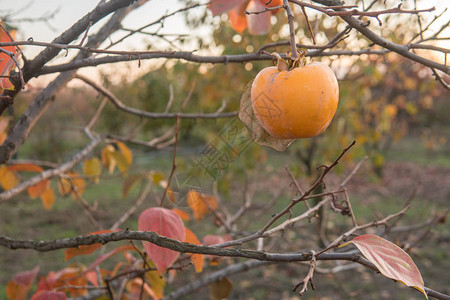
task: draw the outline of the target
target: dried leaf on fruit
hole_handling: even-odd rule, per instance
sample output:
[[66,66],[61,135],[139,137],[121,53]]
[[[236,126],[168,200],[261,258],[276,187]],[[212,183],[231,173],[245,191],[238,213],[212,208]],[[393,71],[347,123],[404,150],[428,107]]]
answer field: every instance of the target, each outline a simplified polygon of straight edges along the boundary
[[251,92],[252,80],[245,88],[243,93],[241,99],[239,114],[239,118],[246,127],[250,134],[250,135],[255,142],[261,145],[270,147],[278,151],[285,151],[294,140],[295,139],[279,139],[272,136],[263,128],[255,116],[252,105],[251,100]]

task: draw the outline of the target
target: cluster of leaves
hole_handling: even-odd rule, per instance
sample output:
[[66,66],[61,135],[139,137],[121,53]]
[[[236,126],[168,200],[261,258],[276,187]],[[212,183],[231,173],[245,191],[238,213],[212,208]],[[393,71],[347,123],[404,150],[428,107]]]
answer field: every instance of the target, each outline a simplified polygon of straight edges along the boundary
[[[99,287],[105,286],[105,282],[111,282],[116,278],[135,273],[135,269],[142,265],[143,276],[139,277],[132,276],[126,286],[123,299],[140,299],[141,289],[150,299],[158,299],[163,298],[167,277],[175,278],[177,270],[186,269],[185,258],[190,259],[196,273],[201,273],[204,267],[205,255],[199,254],[192,254],[181,257],[179,252],[157,246],[148,242],[142,242],[146,255],[135,244],[118,246],[109,252],[100,254],[93,263],[87,266],[77,263],[57,271],[52,271],[45,276],[41,276],[37,285],[37,290],[31,299],[54,299],[52,298],[44,298],[54,295],[55,299],[66,299],[66,293],[72,297],[80,296],[88,294],[87,286]],[[194,233],[185,226],[184,221],[190,220],[190,214],[186,209],[174,208],[151,207],[141,213],[138,220],[137,229],[141,231],[151,231],[176,240],[198,245],[211,245],[231,240],[229,235],[205,235],[201,242]],[[38,275],[39,267],[33,268],[33,270],[17,273],[7,285],[7,297],[12,300],[21,300],[26,298],[27,293]],[[187,196],[187,202],[195,220],[199,222],[208,214],[214,212],[217,208],[217,199],[213,196],[201,194],[191,189]],[[65,250],[65,261],[70,260],[76,257],[93,253],[101,248],[103,244],[91,244]],[[221,284],[216,283],[211,287],[212,293],[227,294],[231,291],[231,287],[225,283]],[[103,263],[119,253],[123,253],[123,260],[119,260],[110,270],[102,267]],[[208,256],[211,265],[217,265],[220,261],[218,257]],[[113,230],[103,230],[89,233],[87,235],[115,232]]]
[[[228,17],[231,23],[231,26],[236,32],[241,33],[247,28],[250,35],[264,35],[269,32],[271,25],[271,15],[278,13],[280,9],[264,12],[263,11],[267,8],[272,8],[278,6],[283,5],[283,0],[272,0],[267,2],[264,0],[234,0],[230,1],[224,0],[211,1],[211,2],[209,7],[214,17],[223,13],[228,13]],[[257,12],[257,14],[251,14]]]
[[[115,143],[106,145],[101,151],[100,158],[94,156],[84,161],[82,168],[82,173],[71,171],[66,172],[54,180],[44,179],[27,188],[27,194],[31,199],[40,198],[45,209],[50,211],[55,201],[55,194],[51,182],[55,181],[60,195],[65,196],[70,195],[76,200],[83,195],[86,187],[86,179],[98,184],[102,173],[102,169],[106,169],[111,175],[116,168],[126,177],[128,170],[132,163],[133,157],[131,150],[123,143],[119,141]],[[32,175],[37,176],[45,170],[40,166],[32,163],[17,163],[6,165],[0,165],[0,184],[4,191],[8,191],[16,187],[22,182]],[[0,143],[5,139],[8,122],[8,118],[0,118]],[[124,182],[124,198],[130,186],[134,183],[133,177],[129,177]]]

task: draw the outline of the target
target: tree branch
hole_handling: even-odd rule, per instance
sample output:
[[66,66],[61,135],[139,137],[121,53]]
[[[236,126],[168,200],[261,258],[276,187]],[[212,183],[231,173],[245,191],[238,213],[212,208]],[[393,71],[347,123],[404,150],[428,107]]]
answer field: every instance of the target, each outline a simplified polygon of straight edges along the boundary
[[[450,67],[425,58],[414,53],[410,52],[408,46],[405,46],[394,43],[386,39],[370,30],[362,21],[358,19],[348,15],[341,15],[340,17],[352,27],[354,28],[374,43],[384,48],[388,49],[401,55],[409,59],[429,67],[440,70],[446,74],[450,74]],[[330,0],[326,1],[322,0],[314,0],[312,1],[326,5],[333,3],[337,4],[341,2],[334,0]],[[298,0],[289,0],[294,3]]]
[[29,187],[35,185],[43,180],[58,176],[68,171],[73,168],[73,166],[82,160],[103,140],[99,139],[94,140],[90,143],[83,149],[71,158],[70,160],[56,168],[47,170],[35,176],[13,188],[7,191],[0,193],[0,204],[10,199],[20,193],[24,191]]
[[165,112],[161,113],[150,112],[134,108],[127,106],[120,101],[112,92],[107,89],[84,76],[78,75],[74,77],[83,81],[107,97],[116,107],[118,109],[127,113],[141,117],[153,119],[178,119],[176,118],[185,119],[195,119],[200,118],[209,119],[224,118],[233,117],[237,116],[238,112],[230,112],[222,113],[218,112],[212,113],[169,113]]
[[[32,249],[41,252],[53,251],[59,249],[73,248],[83,245],[90,245],[99,243],[104,244],[124,240],[136,240],[147,241],[156,245],[182,253],[194,253],[230,257],[237,257],[254,259],[259,261],[278,262],[311,261],[311,255],[309,252],[301,253],[287,253],[283,254],[243,249],[221,248],[212,246],[198,245],[178,241],[159,235],[154,232],[130,231],[126,230],[124,231],[101,234],[80,236],[76,237],[50,241],[16,240],[4,236],[0,236],[0,246],[12,249]],[[378,272],[377,267],[354,251],[342,253],[322,253],[315,258],[318,260],[343,260],[356,262]],[[449,297],[427,288],[428,295],[441,299],[447,299],[440,296]]]

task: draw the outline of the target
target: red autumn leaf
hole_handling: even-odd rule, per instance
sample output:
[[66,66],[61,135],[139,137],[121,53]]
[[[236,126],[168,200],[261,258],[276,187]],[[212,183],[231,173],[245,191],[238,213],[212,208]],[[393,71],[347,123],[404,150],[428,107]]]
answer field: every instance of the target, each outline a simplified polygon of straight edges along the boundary
[[[87,245],[82,245],[76,248],[70,248],[65,251],[65,259],[66,261],[74,257],[81,255],[86,255],[91,253],[103,246],[100,242],[95,244]],[[93,235],[97,234],[108,233],[117,231],[119,230],[102,230],[100,231],[93,232],[86,234],[89,235]]]
[[[198,273],[202,272],[204,264],[204,255],[202,254],[191,254],[191,262],[192,262],[197,273]],[[186,235],[185,242],[197,245],[200,245],[201,243],[193,232],[187,228],[185,228],[186,232]]]
[[[14,68],[15,64],[12,58],[7,54],[3,52],[0,52],[0,75],[3,76],[8,76],[10,71]],[[12,42],[15,34],[15,30],[10,30],[9,33],[3,29],[5,25],[2,21],[0,29],[0,42]],[[3,78],[0,78],[0,89],[10,89],[14,88],[9,79],[7,77]],[[12,53],[17,60],[19,54],[15,46],[4,46],[3,49]]]
[[396,245],[376,235],[365,234],[357,237],[342,246],[352,243],[360,250],[363,255],[377,267],[381,274],[389,278],[393,279],[418,290],[424,294],[428,298],[424,288],[424,283],[421,275],[416,265],[409,255],[402,249]]
[[14,300],[19,300],[26,299],[26,295],[37,275],[39,271],[39,266],[36,266],[35,268],[29,271],[26,271],[15,274],[12,279],[8,284],[6,288],[6,293],[8,298]]
[[58,289],[64,292],[69,292],[72,297],[81,296],[87,294],[88,290],[84,288],[87,284],[87,280],[83,273],[83,266],[71,266],[63,269],[56,272],[51,271],[46,277],[41,277],[41,278],[37,286],[37,291],[50,291],[56,289]]
[[67,299],[65,293],[56,291],[40,291],[33,295],[34,296],[30,299],[33,300],[65,300]]
[[211,2],[210,0],[209,8],[214,16],[216,16],[229,11],[240,4],[246,0],[212,0]]
[[[247,14],[248,29],[250,34],[255,35],[263,35],[269,33],[271,23],[270,22],[271,15],[270,12],[263,12],[265,13],[253,14]],[[264,11],[265,7],[266,6],[257,0],[252,0],[249,4],[247,8],[247,12],[257,12]]]
[[[150,208],[141,213],[138,220],[138,230],[143,231],[152,231],[157,233],[162,236],[168,237],[180,241],[185,241],[185,227],[180,217],[173,211],[165,208],[153,207],[155,208]],[[159,272],[163,274],[168,267],[171,266],[180,254],[180,253],[172,250],[160,247],[148,242],[143,242],[145,250],[154,263]]]

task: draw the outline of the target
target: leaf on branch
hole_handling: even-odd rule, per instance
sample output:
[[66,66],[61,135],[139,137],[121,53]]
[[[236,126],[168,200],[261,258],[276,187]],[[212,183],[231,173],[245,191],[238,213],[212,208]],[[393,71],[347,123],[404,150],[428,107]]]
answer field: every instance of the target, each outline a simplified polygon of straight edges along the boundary
[[39,197],[49,188],[50,182],[48,179],[45,179],[34,185],[29,187],[27,190],[29,197],[33,199]]
[[63,177],[59,179],[58,184],[58,188],[61,195],[64,196],[70,193],[71,193],[74,200],[76,200],[84,193],[85,187],[85,181],[81,176],[79,173],[73,172],[69,172],[64,175],[68,176],[64,178]]
[[40,291],[33,295],[33,297],[29,300],[65,300],[67,299],[65,293],[56,291]]
[[118,147],[120,151],[123,155],[129,167],[132,164],[133,160],[133,156],[131,151],[124,143],[120,142],[116,142]]
[[172,211],[176,213],[183,221],[188,221],[190,218],[189,214],[182,210],[177,208],[173,208]]
[[355,245],[368,260],[373,263],[384,276],[393,279],[418,290],[424,294],[427,299],[429,299],[424,289],[424,283],[421,275],[416,265],[409,255],[402,249],[393,243],[375,235],[366,234],[357,237],[341,246],[342,247],[351,243]]
[[40,269],[38,265],[33,269],[28,271],[20,272],[14,275],[10,282],[6,285],[6,294],[8,299],[15,300],[22,300],[26,299],[26,295],[37,275]]
[[[271,23],[270,21],[271,17],[270,11],[257,14],[250,14],[246,15],[248,26],[249,33],[253,35],[263,35],[268,33],[270,29]],[[247,8],[247,12],[259,12],[265,10],[265,5],[259,1],[252,0],[249,4]]]
[[[13,59],[7,54],[3,52],[0,52],[0,75],[3,76],[8,76],[10,72],[15,66]],[[15,36],[16,30],[14,29],[9,30],[9,32],[5,31],[2,27],[8,27],[2,22],[0,22],[1,25],[0,30],[0,42],[12,42]],[[14,89],[14,87],[10,81],[9,78],[5,77],[6,78],[0,78],[0,89]],[[6,46],[1,48],[5,50],[11,52],[16,59],[18,58],[19,54],[15,46]]]
[[194,190],[190,190],[187,195],[187,202],[189,206],[193,211],[194,217],[197,221],[201,220],[206,214],[210,213],[211,210],[216,210],[218,205],[217,200],[214,196],[209,196],[202,194],[198,193]]
[[45,209],[45,210],[50,211],[54,203],[55,199],[55,195],[53,189],[48,185],[46,190],[40,195],[41,200]]
[[86,183],[79,173],[75,172],[70,172],[66,174],[69,176],[69,181],[71,186],[71,190],[72,198],[75,200],[79,198],[84,192]]
[[0,165],[0,183],[3,189],[7,191],[17,186],[20,182],[19,176],[18,176],[16,172],[11,170],[8,166],[4,165]]
[[87,176],[89,176],[91,181],[97,184],[99,181],[99,176],[101,175],[101,171],[102,169],[100,160],[96,157],[91,157],[93,158],[87,159],[85,160],[83,164],[83,173]]
[[[154,293],[158,299],[160,299],[164,297],[164,290],[166,283],[166,282],[163,276],[162,277],[158,271],[150,271],[146,272],[145,277]],[[155,267],[154,263],[152,261],[148,261],[150,267]]]
[[[65,251],[65,261],[66,261],[74,257],[81,255],[86,255],[91,253],[103,246],[100,242],[95,244],[87,245],[81,245],[76,248],[70,248]],[[100,230],[102,231],[97,231],[86,234],[87,235],[93,235],[107,233],[118,231],[119,230]]]
[[241,5],[237,6],[232,10],[230,11],[228,16],[231,23],[231,26],[236,32],[241,33],[248,27],[247,18],[245,14],[245,10],[248,4],[247,2],[243,2]]
[[[203,254],[191,254],[191,262],[192,262],[197,273],[201,273],[203,269],[204,264],[204,260],[205,258]],[[197,245],[201,245],[201,243],[193,232],[187,228],[185,228],[186,232],[186,235],[185,242]]]
[[101,161],[104,167],[108,170],[109,174],[111,174],[113,173],[116,166],[116,162],[112,153],[116,152],[115,151],[114,147],[111,145],[106,145],[101,151]]
[[112,156],[114,159],[120,172],[122,173],[122,175],[126,176],[130,165],[129,165],[125,156],[121,152],[117,151],[114,151],[116,152],[112,152]]
[[247,2],[244,0],[212,0],[209,5],[209,8],[214,16],[216,16],[229,11],[233,9],[235,7],[239,5],[243,2]]
[[12,170],[16,171],[35,172],[39,173],[43,172],[42,166],[41,168],[40,166],[33,164],[24,163],[22,164],[14,164],[9,166],[9,169]]
[[[88,290],[84,288],[87,284],[87,280],[85,276],[83,276],[83,266],[72,266],[63,269],[56,272],[51,272],[45,277],[41,277],[37,287],[37,291],[50,291],[54,289],[58,289],[64,292],[70,292],[71,297],[75,297],[80,296],[87,294]],[[63,288],[67,286],[71,287]]]
[[220,300],[228,298],[228,297],[232,290],[232,284],[230,280],[226,277],[223,278],[209,285],[210,295],[210,299],[215,300]]
[[[185,241],[185,227],[180,217],[174,212],[168,209],[157,207],[153,207],[142,212],[138,220],[138,230],[143,231],[152,231],[157,233],[162,236],[168,237],[180,241]],[[157,246],[149,242],[143,242],[144,247],[146,252],[155,264],[160,274],[164,274],[165,270],[173,264],[180,254],[179,252]]]

